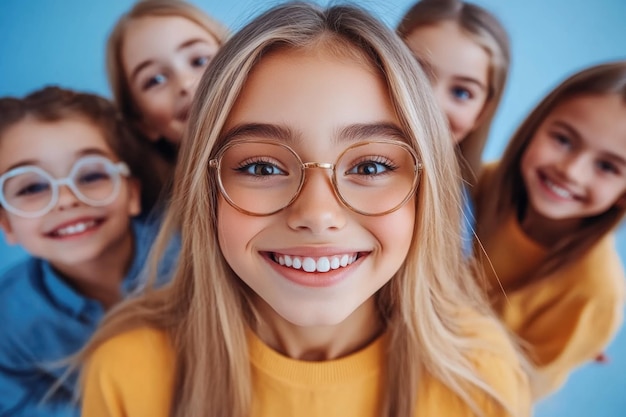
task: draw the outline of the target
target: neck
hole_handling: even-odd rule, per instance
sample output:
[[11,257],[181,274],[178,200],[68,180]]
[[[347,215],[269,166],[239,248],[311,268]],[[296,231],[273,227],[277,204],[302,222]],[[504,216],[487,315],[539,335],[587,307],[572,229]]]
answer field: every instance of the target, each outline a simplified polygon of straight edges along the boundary
[[96,258],[79,264],[52,264],[53,268],[61,275],[78,291],[85,296],[100,302],[104,308],[108,309],[121,300],[122,296],[121,289],[121,284],[126,275],[134,257],[134,240],[130,227],[128,231],[121,239],[111,243],[106,251]]
[[351,354],[365,347],[379,336],[384,330],[384,325],[377,310],[374,296],[362,305],[345,320],[337,325],[304,327],[295,325],[283,319],[266,304],[262,302],[257,304],[262,319],[255,331],[262,341],[276,351],[291,358],[308,361],[323,361],[335,359]]
[[550,219],[543,216],[532,209],[532,207],[528,207],[521,217],[520,224],[523,231],[530,239],[545,247],[551,247],[568,234],[580,227],[581,219]]

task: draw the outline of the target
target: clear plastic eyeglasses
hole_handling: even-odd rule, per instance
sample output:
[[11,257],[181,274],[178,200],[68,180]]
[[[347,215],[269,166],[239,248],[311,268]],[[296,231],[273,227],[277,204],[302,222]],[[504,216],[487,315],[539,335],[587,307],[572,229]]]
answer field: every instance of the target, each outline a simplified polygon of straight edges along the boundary
[[412,197],[419,183],[421,165],[414,151],[404,142],[388,140],[360,142],[349,147],[342,152],[335,163],[317,162],[303,162],[293,149],[281,142],[267,141],[234,140],[223,147],[209,163],[210,167],[216,169],[220,191],[228,203],[236,209],[248,215],[263,216],[273,214],[292,204],[298,196],[305,182],[305,170],[313,168],[332,170],[332,183],[336,197],[348,208],[359,214],[373,216],[388,214],[398,209]]
[[0,204],[8,211],[21,217],[34,218],[45,215],[57,204],[59,196],[59,187],[63,185],[68,186],[79,200],[91,206],[104,206],[113,202],[120,192],[121,176],[129,177],[130,173],[128,166],[123,162],[114,162],[103,156],[95,155],[81,157],[76,161],[67,177],[55,179],[47,172],[39,167],[30,165],[15,168],[0,176]]

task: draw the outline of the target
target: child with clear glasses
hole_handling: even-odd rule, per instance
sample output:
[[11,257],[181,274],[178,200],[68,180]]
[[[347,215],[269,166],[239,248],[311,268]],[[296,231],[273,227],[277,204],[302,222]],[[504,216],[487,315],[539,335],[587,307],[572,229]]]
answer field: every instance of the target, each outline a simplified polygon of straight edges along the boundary
[[[148,188],[141,190],[141,179],[150,175],[150,166],[142,145],[131,133],[110,102],[97,96],[48,86],[21,99],[0,98],[0,226],[8,242],[20,245],[32,256],[8,270],[0,277],[0,397],[0,414],[15,416],[77,416],[81,413],[75,400],[75,376],[68,378],[49,395],[49,391],[59,380],[65,369],[59,362],[80,349],[92,334],[104,313],[139,285],[142,270],[159,224],[134,219],[141,211],[142,197],[149,198]],[[174,255],[169,251],[160,271],[164,276]]]
[[535,397],[539,398],[553,392],[563,384],[572,370],[602,353],[617,332],[623,320],[625,274],[615,246],[613,233],[626,212],[626,60],[594,66],[570,76],[544,98],[519,127],[498,163],[487,165],[478,186],[476,198],[478,237],[477,253],[483,256],[490,299],[501,320],[527,345],[529,358],[534,364],[535,374],[531,381]]
[[200,77],[227,36],[227,30],[222,24],[191,3],[181,0],[143,0],[138,2],[116,22],[109,36],[106,49],[108,78],[115,102],[124,116],[142,137],[154,145],[166,162],[166,178],[170,176],[187,121],[192,99]]
[[444,118],[437,110],[426,79],[405,45],[383,24],[355,6],[337,6],[324,9],[306,3],[289,3],[273,8],[254,19],[224,45],[201,80],[181,156],[187,163],[177,170],[173,202],[157,244],[167,241],[170,231],[182,227],[183,245],[173,284],[124,303],[110,315],[77,360],[84,364],[83,414],[87,416],[188,416],[250,417],[259,416],[526,416],[530,407],[527,380],[516,351],[498,321],[491,316],[464,260],[460,242],[451,231],[460,228],[460,184],[451,141],[431,140],[447,134]]

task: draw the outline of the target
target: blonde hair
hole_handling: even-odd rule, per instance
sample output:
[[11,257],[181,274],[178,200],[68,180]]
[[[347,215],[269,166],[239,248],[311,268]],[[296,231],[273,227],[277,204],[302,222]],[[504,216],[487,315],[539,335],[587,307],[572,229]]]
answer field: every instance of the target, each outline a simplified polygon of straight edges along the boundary
[[130,87],[124,70],[121,56],[124,38],[128,28],[134,21],[145,17],[174,16],[185,18],[200,26],[213,36],[219,45],[223,44],[228,34],[227,29],[219,22],[194,5],[183,0],[140,0],[128,12],[121,16],[110,33],[106,47],[106,63],[108,78],[114,101],[125,118],[135,125],[139,123],[140,114],[132,97]]
[[[568,77],[542,100],[521,124],[511,139],[489,183],[480,187],[489,191],[480,196],[476,204],[477,221],[479,238],[493,234],[512,215],[518,215],[528,202],[527,194],[521,174],[520,166],[522,157],[536,131],[550,113],[563,102],[573,98],[584,96],[615,94],[621,96],[626,105],[626,60],[593,66]],[[577,259],[594,245],[599,239],[616,226],[624,216],[626,209],[616,204],[604,213],[584,219],[579,229],[562,238],[550,248],[546,259],[531,279],[541,277]]]
[[[361,56],[387,83],[391,100],[409,145],[416,150],[425,169],[415,198],[416,220],[409,254],[400,269],[377,295],[381,313],[386,321],[390,341],[382,416],[397,417],[413,416],[419,376],[426,372],[446,385],[472,408],[477,415],[482,414],[469,392],[476,388],[492,400],[495,407],[508,408],[498,400],[494,389],[479,376],[470,356],[485,345],[474,330],[485,325],[502,329],[491,316],[464,259],[458,234],[461,226],[459,172],[454,157],[452,140],[432,140],[449,135],[445,120],[434,103],[428,81],[405,45],[381,23],[359,8],[348,6],[336,6],[325,10],[305,3],[288,3],[269,10],[252,21],[224,45],[203,77],[195,97],[186,137],[181,150],[184,163],[177,166],[173,200],[157,243],[157,259],[172,234],[180,228],[182,244],[177,271],[171,285],[126,302],[114,309],[79,357],[83,361],[105,340],[132,328],[150,326],[163,330],[170,336],[176,355],[176,378],[172,417],[198,417],[206,415],[206,410],[216,417],[243,417],[249,415],[252,393],[246,329],[255,324],[255,316],[246,287],[226,263],[219,246],[217,236],[218,187],[214,173],[209,171],[208,162],[224,144],[223,127],[253,68],[270,51],[300,49],[330,48],[331,53],[352,57]],[[463,314],[474,310],[480,314]]]
[[505,29],[495,16],[482,7],[459,0],[421,0],[410,8],[402,18],[397,28],[397,32],[401,38],[406,40],[415,29],[436,24],[445,21],[453,21],[475,42],[487,51],[490,57],[490,69],[487,99],[479,119],[481,123],[472,130],[458,145],[459,157],[464,180],[473,186],[480,172],[482,153],[489,134],[492,121],[504,91],[510,64],[510,44],[508,35]]

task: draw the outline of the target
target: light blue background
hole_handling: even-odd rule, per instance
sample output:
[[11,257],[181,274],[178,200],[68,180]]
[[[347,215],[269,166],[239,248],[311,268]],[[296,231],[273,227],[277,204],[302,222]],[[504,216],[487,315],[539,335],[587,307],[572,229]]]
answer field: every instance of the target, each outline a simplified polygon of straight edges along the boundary
[[[489,161],[499,156],[517,125],[542,97],[568,75],[587,66],[609,60],[626,59],[626,0],[477,0],[476,3],[490,9],[506,26],[512,38],[513,63],[508,85],[483,157]],[[11,95],[21,96],[50,83],[109,96],[104,67],[104,45],[109,31],[118,17],[134,3],[130,0],[1,0],[0,5],[0,96]],[[539,404],[537,416],[586,416],[605,417],[626,415],[626,335],[623,331],[608,351],[611,361],[609,365],[589,364],[573,374],[564,390]],[[254,0],[192,1],[234,30],[242,26],[248,19],[275,2]],[[376,13],[390,26],[395,27],[400,17],[413,2],[405,0],[355,1]],[[25,255],[17,248],[9,247],[0,239],[0,271]],[[623,225],[618,233],[618,245],[622,259],[626,261],[626,229]]]

